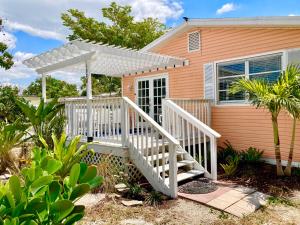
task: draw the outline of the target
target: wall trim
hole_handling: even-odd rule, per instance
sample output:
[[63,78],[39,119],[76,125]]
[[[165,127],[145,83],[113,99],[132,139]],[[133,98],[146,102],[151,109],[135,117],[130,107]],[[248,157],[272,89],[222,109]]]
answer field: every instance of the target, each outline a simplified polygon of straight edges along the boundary
[[[263,157],[262,159],[261,157],[261,161],[263,161],[267,163],[267,164],[276,165],[276,160],[274,159],[267,158]],[[292,163],[292,167],[300,168],[300,162],[294,161]],[[287,165],[287,160],[282,160],[282,165],[285,166]]]

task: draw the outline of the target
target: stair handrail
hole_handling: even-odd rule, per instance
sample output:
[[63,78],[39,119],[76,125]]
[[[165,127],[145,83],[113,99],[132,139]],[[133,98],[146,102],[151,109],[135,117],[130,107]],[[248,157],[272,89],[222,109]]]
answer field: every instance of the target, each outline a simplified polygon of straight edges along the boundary
[[171,100],[169,99],[164,99],[163,101],[170,107],[174,110],[181,116],[185,118],[188,122],[192,124],[206,134],[206,135],[211,136],[215,138],[220,138],[221,136],[220,134],[204,123],[196,118],[190,113],[186,111],[179,106]]
[[178,140],[177,140],[161,126],[152,118],[145,112],[132,101],[127,97],[123,97],[123,100],[127,103],[147,121],[161,133],[163,134],[165,138],[173,144],[177,146],[181,145],[180,144]]

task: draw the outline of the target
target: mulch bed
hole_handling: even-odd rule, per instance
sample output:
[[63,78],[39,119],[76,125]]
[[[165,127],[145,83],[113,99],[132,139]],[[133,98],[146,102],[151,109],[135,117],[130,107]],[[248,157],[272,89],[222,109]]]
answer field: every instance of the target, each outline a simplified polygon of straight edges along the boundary
[[186,183],[178,187],[178,191],[182,193],[191,194],[204,194],[212,192],[217,190],[217,185],[211,182],[209,179],[205,178],[200,178],[187,183]]
[[294,174],[290,177],[276,177],[276,166],[263,163],[259,163],[254,165],[241,165],[237,173],[233,176],[229,177],[225,177],[221,175],[217,178],[221,181],[226,181],[233,182],[237,184],[246,186],[254,188],[258,191],[275,196],[284,197],[290,197],[293,191],[300,191],[300,173]]

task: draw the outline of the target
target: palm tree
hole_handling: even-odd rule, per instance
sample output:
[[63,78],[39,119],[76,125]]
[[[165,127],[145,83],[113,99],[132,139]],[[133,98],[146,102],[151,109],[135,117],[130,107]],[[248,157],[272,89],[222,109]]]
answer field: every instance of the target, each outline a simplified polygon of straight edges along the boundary
[[19,170],[11,151],[13,148],[18,146],[24,141],[23,138],[26,133],[28,126],[21,124],[19,120],[16,120],[16,121],[10,124],[9,124],[5,122],[0,122],[0,173],[4,172],[7,169],[13,170],[14,172],[18,172]]
[[53,147],[53,142],[51,137],[54,132],[57,136],[61,136],[62,132],[63,132],[64,128],[65,119],[61,111],[64,105],[57,102],[57,98],[48,103],[44,103],[41,99],[39,106],[37,108],[29,103],[25,103],[21,101],[16,99],[16,103],[20,108],[24,114],[28,119],[35,133],[32,137],[36,145],[42,146],[42,144],[39,137],[42,136],[46,141],[49,147]]
[[288,162],[284,172],[286,176],[291,176],[291,167],[293,159],[294,146],[295,142],[295,137],[297,120],[299,120],[300,116],[300,80],[299,82],[300,74],[300,70],[299,66],[295,65],[291,65],[287,67],[287,68],[280,78],[283,81],[280,81],[286,85],[285,90],[288,90],[290,94],[289,99],[290,104],[288,104],[284,105],[284,107],[292,118],[293,122],[291,136],[290,148],[289,153]]
[[264,80],[257,80],[241,79],[234,83],[233,87],[231,89],[231,93],[246,92],[247,96],[250,103],[258,108],[264,108],[268,109],[271,114],[272,125],[273,129],[274,145],[275,154],[277,171],[277,176],[284,176],[281,162],[280,141],[278,123],[278,116],[282,108],[293,108],[292,106],[297,102],[297,98],[291,98],[290,90],[286,89],[287,85],[283,77],[282,73],[279,79],[276,83],[270,83]]

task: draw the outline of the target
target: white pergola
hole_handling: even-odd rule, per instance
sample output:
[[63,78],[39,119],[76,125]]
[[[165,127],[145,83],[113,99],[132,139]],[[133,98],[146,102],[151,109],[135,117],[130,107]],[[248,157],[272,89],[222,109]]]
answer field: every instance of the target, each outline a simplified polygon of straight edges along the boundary
[[23,61],[24,64],[33,69],[42,76],[42,97],[45,102],[46,100],[46,78],[47,74],[57,71],[64,72],[75,72],[87,75],[87,112],[89,132],[88,133],[88,137],[92,136],[91,130],[92,122],[92,109],[90,104],[92,97],[92,83],[91,74],[100,74],[110,76],[119,77],[147,72],[155,71],[162,69],[173,68],[188,65],[188,60],[181,58],[164,55],[131,49],[99,43],[91,42],[80,40],[74,40],[62,46]]
[[62,46],[46,52],[26,60],[23,63],[37,72],[37,73],[42,75],[42,96],[45,101],[46,99],[46,75],[54,71],[83,73],[87,75],[87,97],[92,99],[91,90],[91,74],[101,74],[109,76],[119,77],[147,72],[164,68],[177,67],[186,65],[189,63],[186,59],[141,51],[104,44],[102,44],[80,40],[74,40]]

